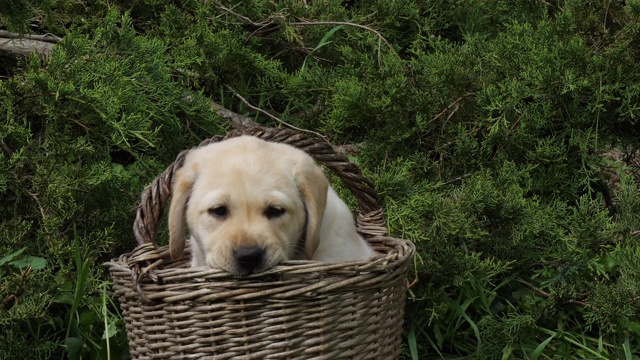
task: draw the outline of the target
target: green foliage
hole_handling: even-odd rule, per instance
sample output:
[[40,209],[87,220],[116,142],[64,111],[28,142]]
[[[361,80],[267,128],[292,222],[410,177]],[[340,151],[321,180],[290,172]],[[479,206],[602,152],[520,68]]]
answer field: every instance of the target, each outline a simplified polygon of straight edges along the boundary
[[[45,62],[35,57],[23,60],[21,73],[0,82],[0,113],[7,114],[0,124],[0,138],[6,150],[0,160],[3,171],[0,175],[0,235],[0,253],[4,254],[25,248],[23,255],[46,259],[48,266],[37,275],[25,274],[19,299],[4,306],[9,309],[2,323],[4,340],[25,346],[18,353],[27,358],[50,358],[42,354],[61,353],[66,347],[69,358],[79,358],[82,353],[94,354],[109,337],[103,338],[104,324],[100,297],[91,294],[104,282],[105,275],[100,263],[129,249],[135,244],[131,232],[133,210],[140,192],[188,144],[195,144],[204,137],[220,132],[221,127],[209,107],[210,101],[200,93],[183,86],[171,71],[182,66],[166,55],[167,47],[162,41],[136,36],[130,18],[113,10],[90,35],[71,31]],[[72,262],[78,251],[73,245],[76,238],[81,239],[82,261]],[[120,327],[120,347],[125,345]],[[109,315],[116,308],[109,303]],[[115,320],[105,323],[112,328]],[[17,292],[10,289],[3,296]]]
[[[94,25],[93,21],[103,18],[107,11],[107,4],[99,1],[69,0],[0,0],[0,28],[21,33],[27,33],[36,32],[40,33],[63,34],[68,30],[75,28],[87,30]],[[90,18],[88,14],[96,15],[96,19]]]
[[635,359],[640,351],[640,246],[639,136],[640,98],[640,1],[515,1],[493,0],[455,1],[366,0],[358,1],[189,1],[147,0],[100,2],[74,0],[0,3],[0,27],[16,31],[50,32],[65,39],[47,59],[0,60],[0,71],[10,75],[0,80],[0,141],[3,145],[0,178],[0,240],[2,296],[16,295],[0,317],[0,357],[47,358],[58,356],[99,358],[122,352],[126,344],[116,305],[105,295],[105,273],[97,263],[130,249],[133,243],[130,227],[138,193],[182,150],[227,127],[210,109],[210,100],[265,125],[281,125],[248,106],[246,101],[296,126],[322,132],[335,144],[359,144],[356,160],[382,195],[391,234],[415,241],[417,248],[406,318],[406,358],[551,359],[575,358]]

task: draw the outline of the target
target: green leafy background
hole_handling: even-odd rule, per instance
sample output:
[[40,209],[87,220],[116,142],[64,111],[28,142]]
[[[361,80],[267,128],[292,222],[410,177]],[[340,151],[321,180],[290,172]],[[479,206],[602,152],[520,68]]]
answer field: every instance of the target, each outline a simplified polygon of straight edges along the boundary
[[383,200],[391,235],[413,240],[418,250],[411,273],[403,341],[403,359],[637,359],[640,352],[640,216],[638,147],[640,136],[640,1],[519,1],[484,0],[456,1],[364,0],[286,1],[56,0],[0,0],[0,29],[26,34],[53,34],[63,39],[47,57],[16,57],[0,50],[0,277],[0,359],[127,358],[126,334],[102,263],[133,248],[133,214],[141,190],[171,163],[179,152],[231,127],[211,107],[213,102],[266,126],[284,126],[247,105],[238,97],[294,126],[322,133],[332,144],[356,146],[353,159],[374,182]]

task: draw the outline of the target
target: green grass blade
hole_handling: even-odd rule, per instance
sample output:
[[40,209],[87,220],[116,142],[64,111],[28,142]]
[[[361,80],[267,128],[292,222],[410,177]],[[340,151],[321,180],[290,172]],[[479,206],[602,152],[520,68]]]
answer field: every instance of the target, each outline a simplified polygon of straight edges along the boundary
[[1,258],[0,259],[0,266],[10,262],[11,261],[16,257],[26,250],[26,247],[23,248],[5,256]]
[[308,60],[317,50],[333,42],[329,41],[330,37],[336,32],[342,28],[344,27],[344,25],[340,25],[334,27],[327,32],[323,37],[316,47],[308,54],[303,63],[300,69],[300,71],[304,71],[305,68]]
[[415,327],[415,322],[412,322],[408,333],[407,336],[408,343],[410,350],[412,360],[419,360],[418,353],[416,336]]
[[[468,315],[466,312],[466,310],[471,303],[476,299],[469,299],[464,302],[462,306],[453,301],[449,301],[450,305],[454,308],[458,316],[465,320],[472,329],[477,340],[476,352],[481,348],[481,337],[479,329],[475,323]],[[459,327],[460,323],[459,321],[456,326],[456,330]]]
[[316,50],[325,45],[328,43],[328,39],[336,32],[341,29],[344,28],[344,25],[338,25],[340,26],[336,26],[329,30],[323,37],[319,43],[314,50]]
[[68,340],[72,350],[75,351],[77,344],[77,340],[70,340],[71,331],[74,327],[74,319],[77,315],[77,311],[82,301],[88,278],[91,267],[91,259],[87,258],[82,262],[82,256],[79,245],[78,235],[74,227],[74,248],[75,254],[74,254],[77,270],[76,286],[75,286],[73,299],[71,305],[67,327],[65,345]]
[[633,355],[631,349],[631,347],[628,335],[627,335],[623,344],[623,347],[625,355],[625,360],[633,360]]
[[[562,340],[567,342],[594,356],[599,359],[610,359],[607,357],[602,355],[596,351],[595,351],[573,339],[572,339],[563,333],[557,336],[557,337]],[[550,335],[557,334],[557,333],[547,329],[543,328],[537,328],[542,332]]]
[[102,314],[104,322],[105,329],[104,330],[104,336],[106,343],[107,360],[111,360],[110,338],[112,334],[110,332],[110,327],[108,322],[107,293],[107,284],[105,281],[102,285],[102,291],[101,295],[102,299]]
[[542,353],[546,347],[555,337],[556,333],[554,333],[549,337],[537,346],[531,354],[531,360],[537,360]]

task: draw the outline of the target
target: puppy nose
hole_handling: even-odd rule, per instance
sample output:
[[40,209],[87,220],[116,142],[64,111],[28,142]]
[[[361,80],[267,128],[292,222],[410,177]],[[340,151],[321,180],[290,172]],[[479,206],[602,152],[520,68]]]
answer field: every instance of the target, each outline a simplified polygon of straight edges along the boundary
[[255,246],[243,246],[235,249],[234,254],[235,259],[240,269],[249,273],[255,270],[262,264],[264,256],[264,251],[262,248]]

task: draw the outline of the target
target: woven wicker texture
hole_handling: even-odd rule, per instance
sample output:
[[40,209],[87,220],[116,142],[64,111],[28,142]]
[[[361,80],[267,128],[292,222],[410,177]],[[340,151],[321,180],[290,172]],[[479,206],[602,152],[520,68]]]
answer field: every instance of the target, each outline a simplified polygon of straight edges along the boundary
[[175,261],[170,258],[168,247],[155,245],[156,231],[171,193],[173,171],[181,166],[188,151],[180,153],[175,162],[143,191],[134,226],[134,232],[138,245],[133,251],[107,263],[126,324],[131,354],[136,359],[397,359],[400,351],[407,274],[415,248],[411,242],[387,236],[384,217],[371,182],[362,176],[358,168],[333,150],[330,145],[304,136],[291,130],[253,127],[204,141],[201,146],[244,134],[255,136],[265,140],[290,144],[307,152],[318,162],[337,175],[352,192],[359,203],[358,230],[382,256],[371,260],[334,264],[311,261],[289,261],[261,273],[239,278],[219,270],[189,267],[189,249],[187,245],[185,258]]

